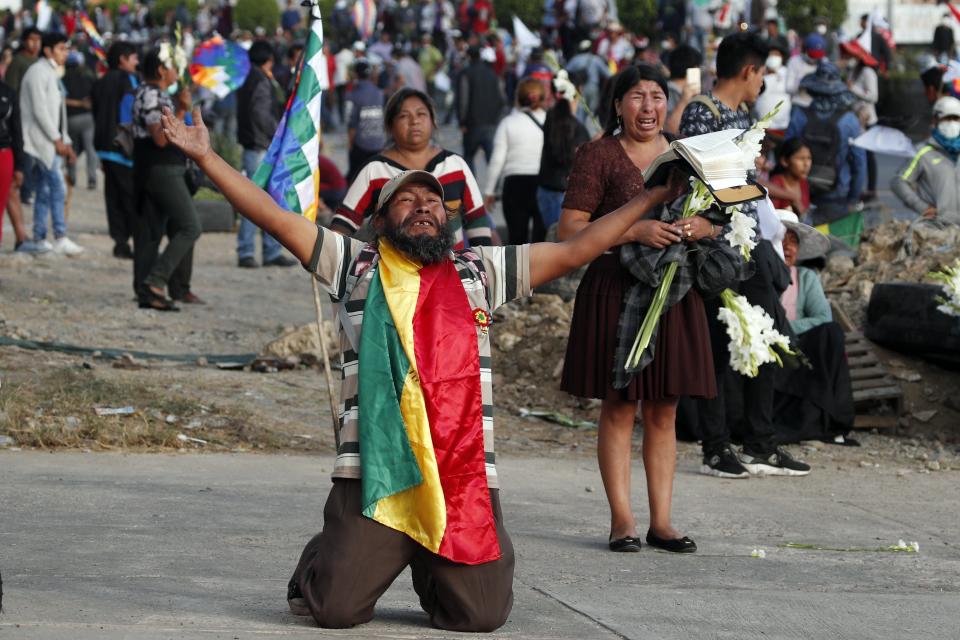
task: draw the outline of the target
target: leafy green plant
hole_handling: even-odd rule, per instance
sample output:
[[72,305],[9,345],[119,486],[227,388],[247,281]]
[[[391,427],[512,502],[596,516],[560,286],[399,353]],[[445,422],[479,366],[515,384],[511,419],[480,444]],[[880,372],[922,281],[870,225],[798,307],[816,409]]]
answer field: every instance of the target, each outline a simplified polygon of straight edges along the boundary
[[494,0],[493,4],[499,26],[512,30],[512,16],[517,15],[529,28],[536,30],[542,22],[543,16],[543,0]]
[[657,0],[617,0],[619,18],[622,25],[628,30],[636,34],[642,34],[648,36],[654,36],[656,29],[655,24],[657,20]]
[[[155,0],[151,11],[151,15],[157,23],[163,24],[166,18],[167,12],[176,11],[181,2],[185,3],[187,9],[191,17],[196,17],[198,10],[198,0]],[[127,3],[132,9],[134,2]],[[115,17],[117,12],[113,12]]]

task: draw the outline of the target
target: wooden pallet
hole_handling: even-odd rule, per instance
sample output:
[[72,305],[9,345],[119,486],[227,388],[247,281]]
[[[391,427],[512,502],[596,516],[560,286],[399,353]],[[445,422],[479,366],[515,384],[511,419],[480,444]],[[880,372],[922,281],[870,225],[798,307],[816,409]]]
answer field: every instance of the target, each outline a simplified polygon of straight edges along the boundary
[[903,393],[898,381],[891,377],[877,357],[870,342],[859,332],[851,331],[845,334],[846,351],[850,371],[854,403],[858,411],[879,403],[889,403],[893,405],[894,416],[856,415],[855,428],[895,428],[897,424],[897,417],[902,414]]

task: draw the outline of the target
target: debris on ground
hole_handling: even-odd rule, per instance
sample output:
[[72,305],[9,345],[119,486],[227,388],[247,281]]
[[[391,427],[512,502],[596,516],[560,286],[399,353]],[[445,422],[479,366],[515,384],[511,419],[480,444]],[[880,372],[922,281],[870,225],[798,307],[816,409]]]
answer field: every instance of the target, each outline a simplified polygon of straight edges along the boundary
[[[292,358],[297,358],[299,362],[308,366],[316,366],[322,363],[323,353],[318,336],[316,323],[312,322],[301,326],[285,328],[282,334],[265,345],[261,351],[261,356],[274,356],[282,361]],[[323,326],[329,356],[332,362],[340,352],[340,340],[333,322],[324,321]]]
[[888,282],[929,282],[928,274],[950,265],[960,256],[960,227],[950,225],[942,229],[923,224],[913,225],[906,221],[898,220],[882,224],[866,232],[855,261],[846,255],[830,255],[821,274],[821,280],[828,295],[849,317],[855,326],[862,328],[867,307],[874,284]]

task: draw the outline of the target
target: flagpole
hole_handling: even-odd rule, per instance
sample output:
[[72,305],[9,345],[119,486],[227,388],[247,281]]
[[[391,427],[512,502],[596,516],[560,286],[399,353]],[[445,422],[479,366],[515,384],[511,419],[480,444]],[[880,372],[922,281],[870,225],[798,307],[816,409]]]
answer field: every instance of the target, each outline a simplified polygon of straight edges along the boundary
[[[310,276],[315,307],[317,332],[320,345],[331,412],[331,416],[338,447],[339,445],[339,413],[337,397],[334,385],[330,363],[326,332],[323,327],[323,312],[320,291],[315,277],[311,274]],[[317,0],[303,0],[301,6],[310,7],[310,22],[318,18],[319,10]],[[317,122],[317,129],[318,142],[322,135],[321,123]],[[306,47],[300,55],[305,57]],[[318,201],[315,206],[319,205]]]

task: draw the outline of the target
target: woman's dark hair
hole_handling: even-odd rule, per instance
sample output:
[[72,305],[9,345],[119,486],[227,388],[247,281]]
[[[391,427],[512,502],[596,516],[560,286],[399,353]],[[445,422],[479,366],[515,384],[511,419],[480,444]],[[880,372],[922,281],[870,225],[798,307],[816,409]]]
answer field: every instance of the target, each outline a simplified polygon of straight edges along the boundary
[[437,127],[435,107],[431,98],[421,91],[410,87],[405,87],[400,89],[391,96],[387,102],[384,109],[384,128],[389,132],[395,120],[399,114],[403,104],[407,99],[413,97],[422,101],[428,110],[434,131]]
[[107,56],[107,61],[109,69],[116,69],[118,68],[122,58],[128,57],[133,54],[137,53],[136,47],[128,41],[116,41],[109,48]]
[[160,74],[160,70],[163,66],[160,56],[160,47],[154,47],[145,55],[140,64],[141,74],[145,80],[154,80],[159,78]]
[[782,165],[783,160],[787,160],[804,148],[808,148],[806,142],[801,137],[794,137],[783,142],[776,151],[776,164],[770,175],[784,174],[786,170]]
[[565,99],[559,97],[546,116],[550,124],[545,126],[544,152],[568,166],[571,164],[575,150],[574,139],[578,122],[572,112],[570,102]]
[[668,93],[667,80],[661,71],[652,65],[645,63],[638,63],[627,67],[610,79],[612,86],[609,96],[604,99],[603,110],[605,115],[603,120],[605,128],[604,136],[613,135],[619,125],[616,113],[616,102],[622,99],[628,91],[642,81],[651,81],[656,83],[667,97]]

